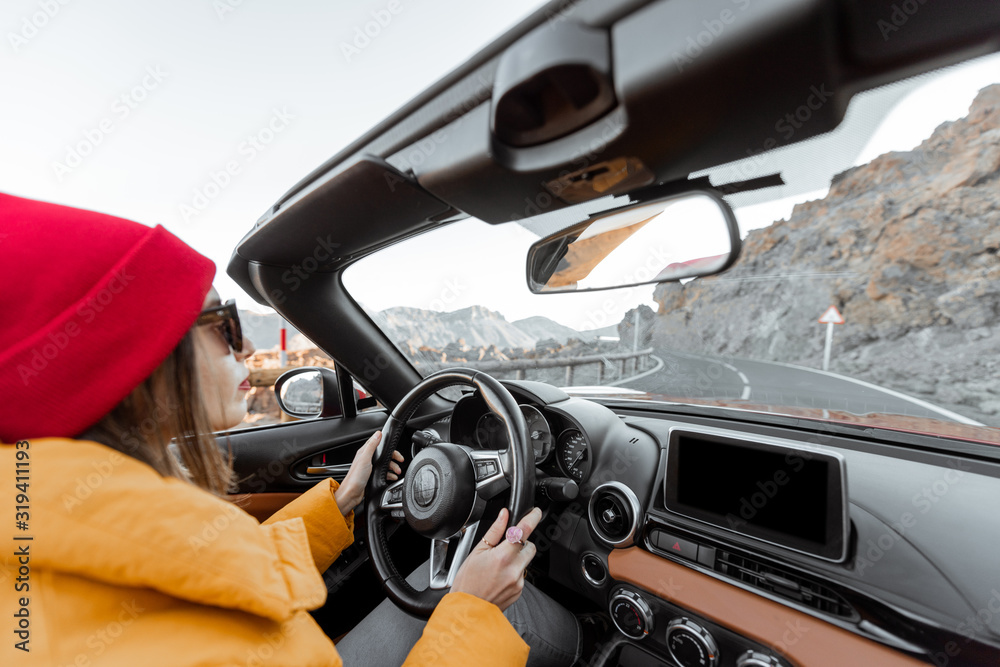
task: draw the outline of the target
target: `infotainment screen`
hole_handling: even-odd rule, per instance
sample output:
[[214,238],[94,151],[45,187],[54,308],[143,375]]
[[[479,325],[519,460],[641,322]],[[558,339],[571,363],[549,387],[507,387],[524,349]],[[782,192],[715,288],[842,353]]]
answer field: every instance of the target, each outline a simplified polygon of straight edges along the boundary
[[761,442],[674,429],[670,436],[664,501],[668,510],[776,545],[835,561],[845,560],[848,533],[844,460],[835,453],[779,444],[775,441]]

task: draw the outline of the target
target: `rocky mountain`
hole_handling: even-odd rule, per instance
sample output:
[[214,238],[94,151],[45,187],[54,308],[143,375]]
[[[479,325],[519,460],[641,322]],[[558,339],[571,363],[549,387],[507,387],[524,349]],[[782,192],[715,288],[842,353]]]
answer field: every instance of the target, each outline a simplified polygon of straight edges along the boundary
[[622,320],[616,327],[616,334],[623,346],[632,346],[637,344],[639,348],[646,348],[652,343],[653,333],[656,327],[656,314],[649,306],[642,304],[627,311]]
[[664,346],[707,354],[789,362],[814,367],[821,365],[825,326],[816,321],[829,305],[837,306],[847,323],[836,326],[831,370],[905,392],[987,423],[1000,424],[1000,138],[1000,84],[982,89],[964,119],[942,124],[914,151],[888,153],[837,176],[825,198],[796,206],[789,218],[747,234],[740,261],[724,275],[658,286],[653,297],[660,305],[654,338]]
[[595,338],[596,334],[582,333],[542,316],[534,316],[514,321],[512,324],[520,330],[532,337],[537,341],[546,340],[554,340],[560,343],[564,343],[573,338],[579,339],[590,338]]
[[500,347],[534,347],[535,339],[509,322],[499,313],[480,306],[473,306],[450,312],[440,312],[408,307],[394,307],[379,312],[375,317],[376,322],[393,341],[406,341],[415,347],[443,348],[452,343],[460,342],[473,347],[482,347],[494,344]]
[[406,341],[415,348],[424,347],[442,349],[452,344],[474,348],[484,348],[493,346],[499,349],[512,348],[516,349],[533,348],[541,341],[554,341],[563,344],[572,339],[587,341],[594,340],[599,335],[614,335],[615,327],[581,332],[542,316],[536,316],[508,322],[501,313],[481,306],[474,306],[450,312],[441,312],[405,307],[395,307],[378,312],[375,317],[379,326],[385,330],[393,340]]
[[[442,312],[400,306],[377,312],[373,316],[377,324],[384,329],[391,339],[399,342],[413,360],[431,363],[447,360],[484,361],[529,357],[545,351],[577,349],[569,342],[592,343],[599,336],[618,336],[618,329],[615,325],[583,332],[572,329],[546,317],[529,317],[509,323],[499,312],[480,306],[473,306],[450,312]],[[258,350],[277,350],[281,317],[274,313],[265,315],[251,311],[240,310],[240,319]],[[286,345],[289,352],[300,350],[315,350],[315,344],[289,324]]]
[[[450,312],[442,312],[406,307],[394,307],[375,313],[374,318],[393,340],[404,342],[414,349],[425,348],[440,350],[452,347],[465,352],[471,349],[484,349],[483,358],[500,358],[488,349],[534,349],[539,342],[548,341],[564,344],[573,339],[591,341],[602,335],[617,335],[616,325],[581,333],[543,316],[529,317],[509,323],[502,314],[482,306],[473,306]],[[264,314],[241,310],[240,315],[245,332],[250,336],[258,349],[265,350],[275,348],[279,343],[280,318],[276,313]],[[287,350],[315,348],[314,344],[289,324],[287,328]]]

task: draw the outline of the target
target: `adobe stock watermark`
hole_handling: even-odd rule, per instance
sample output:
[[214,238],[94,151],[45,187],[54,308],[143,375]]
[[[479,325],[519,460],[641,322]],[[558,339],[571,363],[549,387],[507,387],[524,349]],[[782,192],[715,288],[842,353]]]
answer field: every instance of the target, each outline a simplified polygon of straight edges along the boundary
[[967,464],[960,460],[948,460],[948,467],[939,478],[925,486],[911,497],[911,504],[917,513],[906,511],[876,538],[867,540],[864,545],[859,544],[857,548],[858,553],[855,568],[858,575],[862,576],[879,562],[918,524],[920,516],[928,514],[971,469]]
[[459,613],[450,615],[450,624],[445,628],[443,623],[439,625],[437,632],[423,638],[418,645],[418,650],[410,655],[420,661],[431,665],[435,661],[446,660],[454,653],[453,649],[460,638],[469,636],[476,626],[476,622],[471,618],[471,614],[464,609]]
[[[985,604],[977,610],[975,614],[971,614],[955,627],[955,632],[961,635],[963,639],[962,645],[953,640],[948,641],[937,651],[930,655],[931,662],[938,667],[946,667],[955,658],[972,642],[981,636],[987,639],[993,635],[991,624],[996,616],[1000,614],[1000,590],[995,586],[990,589],[990,597]],[[974,664],[965,661],[958,664]]]
[[344,58],[349,63],[372,43],[374,39],[378,38],[383,32],[403,10],[403,6],[400,0],[389,0],[384,8],[369,12],[372,19],[361,25],[356,25],[353,30],[353,36],[350,42],[341,41],[339,47]]
[[37,4],[39,9],[27,16],[22,17],[17,32],[8,31],[8,40],[14,52],[16,53],[38,35],[60,12],[63,7],[69,4],[70,0],[39,0]]
[[367,358],[364,359],[362,365],[362,371],[361,375],[364,380],[370,384],[379,378],[384,370],[390,367],[392,361],[383,353],[379,351],[374,360]]
[[[333,241],[329,233],[325,237],[317,236],[315,245],[311,254],[307,255],[281,274],[281,282],[287,286],[289,292],[296,292],[302,285],[306,281],[329,262],[338,258],[338,250],[342,244]],[[277,305],[283,304],[287,299],[286,289],[280,288],[273,288],[268,293],[269,301]]]
[[[422,165],[427,159],[436,153],[438,147],[442,145],[447,139],[447,135],[444,129],[438,129],[409,148],[402,158],[402,163],[398,165],[399,172],[404,173]],[[395,192],[396,184],[404,182],[409,182],[409,180],[386,170],[384,177],[390,192]]]
[[786,653],[789,648],[795,645],[809,632],[810,628],[804,625],[800,619],[796,618],[795,620],[789,620],[785,622],[785,629],[781,636],[781,639],[774,644],[771,648],[780,653]]
[[603,300],[599,307],[590,309],[581,318],[574,323],[574,328],[579,331],[585,331],[601,328],[619,322],[618,312],[622,303],[635,303],[644,297],[639,293],[649,288],[647,283],[655,278],[673,259],[661,246],[650,246],[646,257],[641,263],[635,262],[632,270],[621,278],[621,282],[632,286],[615,290],[616,299],[609,297]]
[[229,160],[219,169],[210,172],[209,177],[203,185],[194,188],[190,202],[183,202],[178,205],[178,211],[184,222],[188,223],[207,209],[233,181],[238,174],[274,141],[276,137],[287,129],[295,116],[284,108],[273,108],[271,116],[259,130],[246,136],[236,148],[236,157]]
[[447,312],[447,309],[453,305],[468,288],[467,284],[463,283],[461,276],[446,278],[444,281],[444,287],[439,291],[439,296],[428,303],[428,309],[440,312]]
[[91,665],[91,658],[97,658],[103,655],[125,632],[135,621],[145,609],[137,605],[136,600],[123,601],[116,620],[111,621],[87,637],[84,644],[90,651],[78,653],[71,665]]
[[275,655],[282,649],[289,638],[296,634],[303,623],[309,623],[310,616],[305,613],[297,613],[288,620],[282,623],[279,630],[275,632],[266,632],[261,634],[262,640],[255,647],[247,649],[245,659],[239,664],[248,667],[263,667],[271,662]]
[[[110,478],[118,466],[130,459],[120,450],[112,449],[102,459],[91,462],[90,466],[94,471],[77,477],[71,492],[64,492],[61,499],[64,508],[71,513],[86,500]],[[129,452],[134,453],[142,447],[143,440],[158,430],[179,407],[178,403],[168,398],[163,397],[158,399],[154,408],[146,418],[121,435],[120,443]]]
[[[680,396],[697,396],[711,398],[724,398],[729,399],[733,398],[731,392],[726,390],[724,386],[719,386],[719,381],[723,378],[726,367],[722,362],[713,359],[705,358],[706,365],[697,367],[694,371],[695,377],[693,381],[687,381],[676,385]],[[674,371],[674,375],[681,376],[680,371]]]
[[893,33],[898,32],[919,9],[928,1],[926,0],[905,0],[898,4],[892,4],[892,10],[887,19],[879,19],[876,24],[884,41],[888,41]]
[[[302,455],[297,448],[296,441],[293,437],[292,441],[282,440],[279,454],[244,478],[240,483],[251,493],[261,493],[266,491],[269,484],[272,484],[287,471],[290,465]],[[239,504],[241,498],[236,498],[236,502],[226,502],[212,518],[203,520],[197,532],[188,537],[188,545],[193,553],[197,554],[217,540],[231,524],[246,514]]]
[[192,551],[196,555],[202,550],[218,539],[231,524],[235,520],[245,515],[244,511],[235,504],[223,501],[224,505],[221,511],[209,520],[203,520],[198,533],[189,537],[188,544]]
[[157,399],[155,406],[149,415],[120,436],[121,445],[133,454],[141,449],[146,439],[161,429],[163,425],[176,413],[181,405],[172,398],[162,397]]
[[95,125],[82,131],[83,138],[65,146],[65,153],[62,161],[53,161],[52,166],[53,172],[59,182],[81,165],[86,157],[92,154],[99,145],[149,97],[150,93],[158,88],[169,75],[158,65],[145,67],[145,73],[139,83],[117,96],[110,106],[110,115],[104,117]]
[[[493,81],[480,70],[475,75],[475,88],[472,94],[463,96],[460,102],[449,109],[444,116],[444,127],[440,128],[408,148],[405,154],[392,157],[391,164],[404,174],[420,166],[430,157],[449,139],[448,126],[452,123],[491,98]],[[383,176],[390,191],[395,192],[396,184],[409,182],[408,178],[387,171]]]
[[[787,144],[833,96],[833,92],[828,89],[825,82],[811,86],[804,96],[801,105],[776,120],[774,130]],[[745,153],[749,159],[740,159],[734,169],[733,180],[753,178],[762,172],[769,173],[773,170],[767,169],[768,159],[762,155],[778,147],[779,143],[775,135],[765,138],[758,150],[747,148]]]
[[[539,526],[530,539],[535,543],[538,554],[547,551],[554,545],[561,543],[577,529],[579,517],[587,517],[587,506],[579,500],[574,500],[564,507],[557,515],[553,514],[550,521],[546,521],[544,527]],[[587,480],[583,487],[592,489],[610,481],[621,480],[626,472],[634,466],[640,459],[633,446],[615,451],[614,461]]]
[[[602,133],[576,153],[572,160],[573,169],[563,169],[558,176],[556,180],[565,178],[576,171],[582,170],[596,163],[609,144],[620,135],[625,126],[625,119],[623,115],[618,113],[612,113],[604,119]],[[547,211],[557,200],[558,193],[550,195],[550,191],[543,182],[543,189],[533,198],[525,198],[525,207],[521,214],[514,213],[509,216],[509,221],[516,221],[537,216]]]
[[261,493],[267,490],[268,485],[274,483],[301,454],[298,450],[296,439],[293,438],[291,442],[282,439],[280,454],[268,462],[266,466],[259,467],[246,478],[245,485],[252,493]]
[[64,493],[61,499],[64,507],[70,513],[92,495],[114,472],[117,467],[126,461],[126,455],[112,449],[104,459],[91,462],[92,472],[76,477],[72,493]]
[[98,316],[114,299],[116,295],[121,293],[135,277],[122,269],[108,281],[107,285],[79,305],[74,316],[58,330],[49,332],[31,351],[28,364],[19,364],[17,368],[19,377],[26,387],[48,367],[49,363],[71,346],[73,341],[83,330],[81,324],[86,325],[93,323]]
[[558,6],[551,8],[546,11],[546,20],[548,27],[553,27],[558,24],[570,19],[581,0],[562,0]]

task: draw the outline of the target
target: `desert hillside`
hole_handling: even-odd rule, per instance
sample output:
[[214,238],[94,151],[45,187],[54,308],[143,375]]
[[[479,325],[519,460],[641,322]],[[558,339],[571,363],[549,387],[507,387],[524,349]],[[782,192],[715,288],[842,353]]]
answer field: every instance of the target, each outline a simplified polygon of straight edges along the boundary
[[1000,423],[1000,247],[1000,84],[982,89],[964,119],[940,125],[926,141],[912,151],[888,153],[838,176],[825,198],[796,206],[790,218],[747,234],[740,262],[723,276],[657,286],[654,297],[660,306],[654,338],[659,346],[713,355],[788,362],[813,367],[821,366],[825,326],[816,321],[830,304],[838,306],[847,323],[836,327],[831,370],[902,391],[990,424]]

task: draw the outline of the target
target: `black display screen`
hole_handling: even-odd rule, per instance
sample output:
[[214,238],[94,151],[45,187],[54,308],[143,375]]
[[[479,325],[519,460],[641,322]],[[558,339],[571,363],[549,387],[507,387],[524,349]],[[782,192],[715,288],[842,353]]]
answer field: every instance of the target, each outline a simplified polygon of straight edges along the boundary
[[671,439],[665,500],[668,509],[753,537],[836,560],[841,558],[846,533],[841,460],[833,455],[805,450],[698,435],[676,433]]

